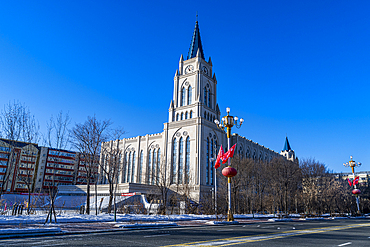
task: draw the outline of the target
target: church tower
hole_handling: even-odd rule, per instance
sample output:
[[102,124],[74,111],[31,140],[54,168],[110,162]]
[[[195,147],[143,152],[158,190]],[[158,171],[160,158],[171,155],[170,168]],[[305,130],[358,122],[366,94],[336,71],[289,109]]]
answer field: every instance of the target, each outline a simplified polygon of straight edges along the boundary
[[220,111],[217,102],[217,82],[215,74],[213,73],[211,57],[206,62],[201,40],[198,22],[196,22],[189,50],[186,61],[182,54],[174,78],[174,85],[173,98],[170,103],[168,123],[165,123],[164,130],[166,134],[167,144],[167,175],[171,180],[171,184],[182,184],[186,181],[196,187],[198,191],[198,196],[204,191],[209,192],[210,187],[214,185],[214,162],[213,158],[217,155],[216,151],[225,138],[224,133],[214,124],[214,120],[220,118]]
[[294,162],[295,162],[296,159],[294,150],[291,149],[287,136],[286,138],[283,150],[279,153],[283,156],[287,158],[286,159],[291,161]]

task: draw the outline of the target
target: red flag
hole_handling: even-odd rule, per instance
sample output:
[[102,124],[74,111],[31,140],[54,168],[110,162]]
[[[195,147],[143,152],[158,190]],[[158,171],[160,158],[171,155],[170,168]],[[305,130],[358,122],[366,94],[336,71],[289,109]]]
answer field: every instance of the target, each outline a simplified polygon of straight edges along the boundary
[[219,168],[221,164],[220,165],[220,160],[221,160],[224,154],[224,152],[222,146],[222,144],[219,151],[219,152],[217,156],[217,157],[215,165],[215,169]]
[[358,184],[359,180],[359,176],[356,176],[354,180],[353,181],[353,185]]
[[235,144],[224,154],[222,160],[224,164],[228,159],[233,157],[236,146],[236,144]]
[[352,186],[352,185],[351,181],[347,178],[349,185]]

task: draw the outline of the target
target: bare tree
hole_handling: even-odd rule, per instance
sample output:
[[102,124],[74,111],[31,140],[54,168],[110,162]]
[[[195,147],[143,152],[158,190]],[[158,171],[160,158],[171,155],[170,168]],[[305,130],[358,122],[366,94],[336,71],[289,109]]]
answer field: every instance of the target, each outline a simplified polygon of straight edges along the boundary
[[102,148],[102,161],[100,164],[101,171],[103,172],[104,179],[108,182],[109,186],[109,195],[108,213],[111,213],[114,198],[114,209],[116,204],[115,201],[115,194],[119,180],[119,175],[122,169],[123,161],[122,163],[123,154],[119,144],[120,144],[120,140],[125,132],[121,129],[113,130],[111,137],[116,141],[112,141],[103,143]]
[[162,203],[162,205],[160,209],[159,208],[159,213],[164,214],[166,214],[169,197],[170,192],[171,180],[166,175],[166,167],[165,158],[163,154],[162,154],[160,159],[161,161],[158,165],[156,170],[150,169],[148,175],[148,179],[154,186],[155,187],[154,192],[155,194],[159,194],[160,199]]
[[[110,120],[106,120],[102,121],[97,120],[95,116],[91,117],[89,116],[85,122],[81,124],[76,124],[72,131],[73,139],[73,145],[80,153],[83,157],[85,162],[85,166],[87,187],[87,192],[86,213],[90,215],[90,186],[91,182],[95,183],[95,186],[98,181],[97,177],[95,175],[98,167],[101,148],[102,143],[108,140],[108,131],[111,124]],[[96,199],[95,202],[96,214],[98,214],[97,199],[97,193],[95,190],[95,195]],[[96,185],[95,188],[96,191]]]
[[46,145],[50,148],[55,148],[55,155],[51,158],[53,162],[53,174],[50,182],[48,182],[48,186],[50,203],[50,209],[45,222],[46,223],[50,215],[50,222],[53,214],[56,223],[56,215],[55,211],[54,204],[56,198],[57,192],[58,181],[56,181],[56,170],[59,166],[61,151],[62,149],[66,149],[69,145],[70,135],[68,127],[71,121],[69,114],[65,114],[61,111],[55,118],[51,117],[47,125],[47,133],[46,137],[44,141]]
[[[0,196],[2,194],[5,185],[9,185],[10,180],[17,180],[17,182],[26,186],[28,194],[28,205],[30,205],[30,195],[35,174],[35,157],[37,151],[32,143],[37,143],[40,137],[39,130],[39,125],[35,118],[27,107],[19,102],[13,101],[15,102],[9,102],[0,113],[0,133],[3,138],[5,138],[8,145],[6,148],[7,154],[7,161],[5,174],[2,177],[2,184],[0,192]],[[16,144],[19,140],[27,143],[20,154],[17,154],[16,148]],[[30,208],[29,206],[27,212],[29,213]],[[24,159],[28,159],[25,162]]]

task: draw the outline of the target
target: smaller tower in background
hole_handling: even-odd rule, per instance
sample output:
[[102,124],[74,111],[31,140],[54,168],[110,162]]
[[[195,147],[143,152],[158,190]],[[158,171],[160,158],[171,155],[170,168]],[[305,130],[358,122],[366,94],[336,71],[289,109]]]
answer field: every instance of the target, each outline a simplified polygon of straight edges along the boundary
[[295,153],[294,150],[291,149],[289,142],[287,137],[286,136],[285,144],[283,150],[279,153],[283,156],[287,158],[286,159],[291,161],[294,162],[296,161]]

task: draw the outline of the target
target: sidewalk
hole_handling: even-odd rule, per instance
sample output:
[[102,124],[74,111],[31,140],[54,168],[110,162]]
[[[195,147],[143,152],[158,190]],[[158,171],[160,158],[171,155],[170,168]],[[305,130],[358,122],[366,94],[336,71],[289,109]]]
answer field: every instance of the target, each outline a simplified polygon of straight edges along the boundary
[[[83,234],[99,232],[121,231],[125,231],[137,229],[148,229],[168,227],[183,227],[206,226],[210,225],[206,223],[211,220],[188,220],[184,221],[176,221],[168,222],[164,221],[156,222],[110,222],[76,223],[69,223],[35,224],[21,224],[17,225],[13,224],[0,224],[0,239],[15,238],[33,236],[64,235],[65,234]],[[236,219],[239,223],[243,224],[261,222],[267,222],[267,219]]]

